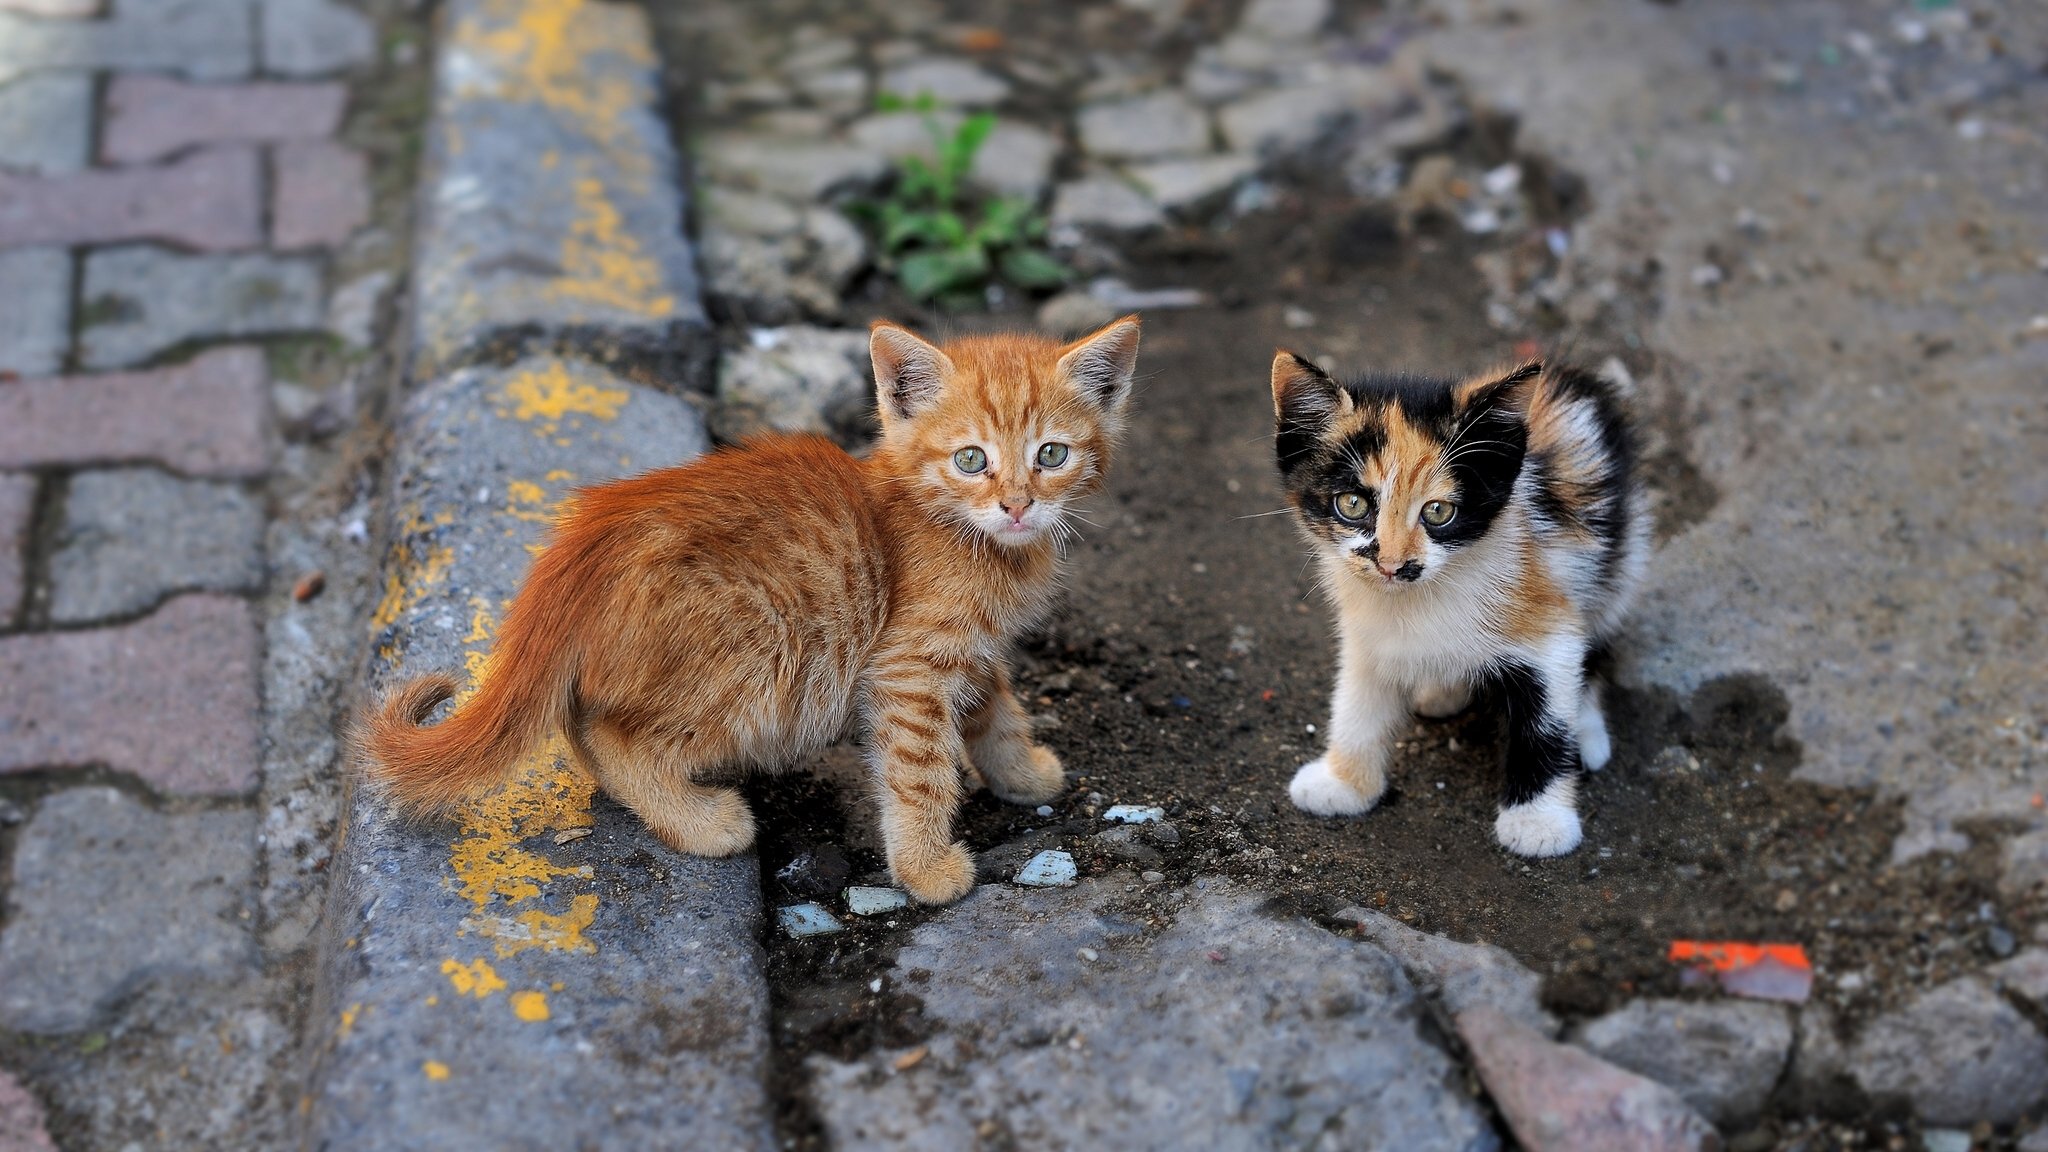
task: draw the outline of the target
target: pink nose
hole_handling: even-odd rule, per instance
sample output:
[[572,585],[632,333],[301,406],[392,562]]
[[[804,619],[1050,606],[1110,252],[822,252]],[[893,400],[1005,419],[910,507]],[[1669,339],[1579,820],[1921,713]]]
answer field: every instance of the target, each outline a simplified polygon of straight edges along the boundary
[[999,502],[1005,512],[1009,514],[1014,523],[1021,523],[1022,517],[1031,506],[1034,501],[1027,497],[1018,500],[1004,499]]
[[1376,561],[1375,566],[1379,573],[1384,577],[1390,579],[1394,578],[1397,574],[1400,568],[1398,564],[1390,567],[1385,561]]

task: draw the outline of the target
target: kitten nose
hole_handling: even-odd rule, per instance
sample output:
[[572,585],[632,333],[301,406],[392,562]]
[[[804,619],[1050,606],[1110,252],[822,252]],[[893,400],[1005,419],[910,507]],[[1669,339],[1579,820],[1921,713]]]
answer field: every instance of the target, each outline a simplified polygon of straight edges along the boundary
[[1034,502],[1029,496],[1020,495],[1013,497],[1003,497],[999,499],[1000,506],[1015,521],[1021,522],[1022,516]]

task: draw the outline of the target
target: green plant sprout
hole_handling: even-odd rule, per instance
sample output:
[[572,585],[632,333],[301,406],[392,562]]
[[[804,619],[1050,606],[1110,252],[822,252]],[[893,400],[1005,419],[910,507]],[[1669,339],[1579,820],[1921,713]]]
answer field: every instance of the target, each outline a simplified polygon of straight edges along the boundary
[[980,149],[997,123],[993,112],[966,115],[950,133],[941,122],[929,93],[909,102],[887,93],[877,102],[882,111],[914,110],[920,113],[933,145],[933,157],[913,155],[899,160],[897,180],[886,198],[858,206],[877,228],[884,266],[913,298],[924,300],[977,288],[996,278],[1022,289],[1052,289],[1065,283],[1070,272],[1041,246],[1047,224],[1030,201],[1015,197],[975,197],[966,181]]

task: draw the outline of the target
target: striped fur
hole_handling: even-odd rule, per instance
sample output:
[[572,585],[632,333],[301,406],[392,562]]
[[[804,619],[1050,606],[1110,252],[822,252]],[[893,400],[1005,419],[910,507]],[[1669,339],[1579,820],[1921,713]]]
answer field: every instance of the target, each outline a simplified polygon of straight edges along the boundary
[[[705,773],[736,767],[775,768],[814,753],[857,723],[865,729],[892,876],[921,902],[949,903],[972,888],[973,860],[951,833],[966,762],[1006,801],[1040,804],[1063,786],[1058,757],[1037,743],[1007,680],[1011,641],[1050,606],[1071,502],[1100,487],[1123,423],[1138,344],[1138,319],[1129,316],[1070,346],[1031,336],[977,336],[937,348],[896,325],[876,324],[871,337],[883,434],[875,451],[860,461],[818,436],[767,436],[691,463],[580,491],[507,613],[486,683],[446,721],[421,726],[455,686],[446,676],[403,686],[363,723],[360,737],[369,771],[407,808],[442,811],[496,782],[520,754],[556,726],[567,732],[579,763],[669,845],[716,857],[748,849],[755,822],[737,790],[700,782]],[[978,447],[987,467],[963,472],[955,453]],[[1067,447],[1058,467],[1040,462],[1044,444]]]
[[[1289,789],[1298,807],[1323,815],[1362,814],[1384,793],[1391,740],[1413,711],[1438,717],[1460,711],[1482,683],[1496,687],[1509,715],[1507,779],[1495,832],[1504,846],[1526,856],[1571,852],[1582,836],[1573,800],[1580,764],[1598,770],[1610,753],[1604,719],[1584,672],[1587,652],[1618,628],[1644,563],[1649,533],[1629,424],[1610,386],[1588,373],[1532,363],[1458,382],[1381,376],[1341,384],[1304,359],[1281,351],[1272,365],[1279,466],[1296,520],[1316,547],[1323,582],[1338,611],[1340,656],[1327,753],[1299,770]],[[1451,516],[1439,525],[1424,520],[1447,509]]]

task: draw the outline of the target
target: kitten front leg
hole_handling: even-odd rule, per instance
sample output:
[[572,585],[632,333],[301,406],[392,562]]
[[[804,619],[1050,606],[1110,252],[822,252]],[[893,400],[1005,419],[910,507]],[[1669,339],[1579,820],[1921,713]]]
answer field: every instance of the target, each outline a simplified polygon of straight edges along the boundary
[[1039,805],[1058,795],[1065,785],[1060,759],[1046,746],[1032,742],[1030,719],[1014,695],[1007,667],[996,661],[976,677],[977,701],[963,723],[962,734],[969,760],[981,774],[993,794],[1009,803]]
[[1562,643],[1546,658],[1509,664],[1500,671],[1507,714],[1508,738],[1504,796],[1496,822],[1496,838],[1510,851],[1528,858],[1566,855],[1582,843],[1582,825],[1575,806],[1580,764],[1575,732],[1582,698],[1581,655],[1561,650],[1571,646]]
[[962,794],[959,766],[963,746],[952,704],[959,678],[942,675],[923,661],[901,657],[879,666],[867,689],[871,768],[876,779],[885,852],[891,875],[912,897],[925,904],[947,904],[960,898],[974,887],[974,865],[966,846],[953,839],[952,822]]
[[1385,792],[1391,736],[1407,717],[1408,702],[1402,688],[1380,676],[1375,668],[1348,660],[1339,670],[1325,755],[1300,767],[1289,786],[1290,799],[1301,810],[1323,816],[1356,815],[1370,811]]

